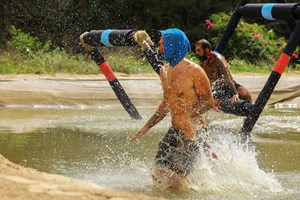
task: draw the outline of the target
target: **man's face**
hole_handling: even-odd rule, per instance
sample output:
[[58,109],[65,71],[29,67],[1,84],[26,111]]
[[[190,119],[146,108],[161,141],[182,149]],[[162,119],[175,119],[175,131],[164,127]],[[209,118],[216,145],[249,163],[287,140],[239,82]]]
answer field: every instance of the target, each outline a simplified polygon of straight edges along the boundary
[[205,61],[207,58],[208,53],[206,49],[205,51],[202,47],[202,45],[196,45],[195,49],[195,53],[198,58],[203,61]]
[[204,55],[204,51],[201,45],[196,45],[195,50],[196,56],[199,57],[203,57]]
[[160,36],[159,46],[159,50],[160,54],[163,54],[164,52],[164,43],[163,38],[164,37]]

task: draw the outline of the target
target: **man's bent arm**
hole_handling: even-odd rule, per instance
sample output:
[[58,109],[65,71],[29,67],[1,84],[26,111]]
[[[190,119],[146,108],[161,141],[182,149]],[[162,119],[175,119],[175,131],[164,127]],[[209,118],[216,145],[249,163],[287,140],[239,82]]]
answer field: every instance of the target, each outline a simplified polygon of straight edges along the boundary
[[231,79],[231,78],[228,71],[227,70],[226,66],[224,62],[224,61],[219,58],[218,59],[218,64],[222,74],[223,74],[225,80],[227,84],[231,91],[235,94],[237,94],[237,91],[234,85],[233,79]]
[[154,126],[159,122],[167,115],[169,111],[165,99],[163,99],[163,100],[160,104],[156,111],[144,126],[143,128],[147,129],[145,130],[147,131]]
[[136,134],[132,136],[129,142],[135,141],[136,140],[141,136],[147,133],[147,131],[157,124],[159,122],[166,116],[169,111],[165,99],[163,99],[163,100],[160,104],[156,111],[142,128]]

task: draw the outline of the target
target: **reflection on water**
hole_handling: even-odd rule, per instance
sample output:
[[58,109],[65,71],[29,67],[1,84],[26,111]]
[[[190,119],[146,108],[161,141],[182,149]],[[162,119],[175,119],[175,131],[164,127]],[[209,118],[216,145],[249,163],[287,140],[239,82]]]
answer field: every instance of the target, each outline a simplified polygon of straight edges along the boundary
[[[151,196],[159,196],[171,199],[289,199],[297,199],[300,194],[299,186],[300,182],[300,123],[299,116],[300,110],[265,110],[259,119],[253,131],[253,145],[246,148],[237,142],[239,138],[237,134],[243,122],[243,118],[214,112],[208,113],[210,144],[218,156],[218,160],[212,160],[201,153],[194,172],[187,180],[189,191],[178,193],[163,192],[152,188],[152,182],[150,178],[150,171],[157,148],[158,143],[169,127],[169,119],[165,119],[138,142],[130,145],[127,143],[130,136],[140,128],[154,111],[154,107],[138,108],[144,119],[140,121],[130,119],[127,114],[120,109],[92,110],[37,110],[27,109],[19,110],[15,108],[1,111],[1,119],[8,123],[12,123],[16,120],[27,123],[26,119],[32,119],[28,126],[34,126],[35,130],[20,134],[12,133],[11,129],[0,126],[0,153],[13,162],[47,172],[65,175],[71,177],[96,183],[104,187],[119,190],[141,192]],[[42,125],[35,126],[32,122],[37,122]]]

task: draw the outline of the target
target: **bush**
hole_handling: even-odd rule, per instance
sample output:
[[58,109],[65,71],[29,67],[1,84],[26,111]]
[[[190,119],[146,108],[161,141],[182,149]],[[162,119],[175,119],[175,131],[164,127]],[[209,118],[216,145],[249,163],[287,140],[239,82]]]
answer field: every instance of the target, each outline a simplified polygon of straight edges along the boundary
[[[264,62],[262,61],[256,64],[254,64],[245,60],[239,59],[237,57],[232,59],[228,61],[230,68],[230,69],[232,73],[250,72],[261,73],[267,73],[271,72],[273,65],[272,63],[268,62]],[[199,64],[199,60],[193,52],[191,52],[187,54],[186,58],[187,58],[196,63]]]
[[39,52],[48,52],[51,50],[59,50],[59,48],[54,46],[50,40],[47,40],[44,45],[40,42],[39,41],[37,37],[33,37],[28,34],[23,32],[19,29],[16,29],[13,25],[10,30],[10,34],[12,35],[12,38],[8,43],[9,46],[15,48],[21,53],[29,56],[32,54]]
[[[282,49],[285,45],[285,41],[283,37],[277,37],[272,29],[270,29],[265,25],[259,25],[256,23],[249,23],[241,19],[237,27],[228,43],[227,50],[224,54],[228,58],[232,59],[235,57],[242,59],[255,64],[261,62],[275,62],[281,53]],[[208,40],[210,40],[212,44],[217,44],[219,38],[220,38],[228,23],[232,13],[223,13],[214,14],[210,16],[211,22],[216,24],[216,26],[212,27],[205,32],[209,36]]]
[[[72,55],[54,45],[49,41],[42,43],[35,37],[33,37],[19,29],[11,26],[11,31],[12,39],[7,44],[9,50],[0,52],[0,73],[3,74],[27,73],[42,74],[68,73],[81,74],[97,74],[101,73],[93,60],[88,56],[82,54]],[[111,65],[111,66],[114,71],[126,73],[136,73],[153,72],[152,68],[147,61],[136,57],[130,56],[133,52],[128,51],[128,48],[123,50],[114,50],[105,52],[104,56]]]

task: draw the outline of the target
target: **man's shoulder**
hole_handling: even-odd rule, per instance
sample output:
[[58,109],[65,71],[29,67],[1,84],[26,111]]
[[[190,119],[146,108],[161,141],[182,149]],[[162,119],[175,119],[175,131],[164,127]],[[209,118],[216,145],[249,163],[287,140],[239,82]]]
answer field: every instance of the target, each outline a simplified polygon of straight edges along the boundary
[[216,52],[211,52],[208,57],[208,60],[213,61],[218,60],[222,60],[222,55]]
[[216,66],[220,66],[218,67],[223,66],[228,67],[228,65],[227,61],[223,55],[219,53],[215,52],[214,52],[211,59],[206,63],[211,64]]
[[213,52],[213,56],[214,60],[225,62],[227,62],[226,58],[221,54],[217,52]]
[[187,65],[188,69],[189,72],[191,76],[198,76],[205,73],[202,67],[198,64],[192,61],[187,59],[187,60],[189,64]]
[[200,68],[200,65],[191,60],[190,60],[186,58],[185,59],[187,66],[191,67],[192,68]]

